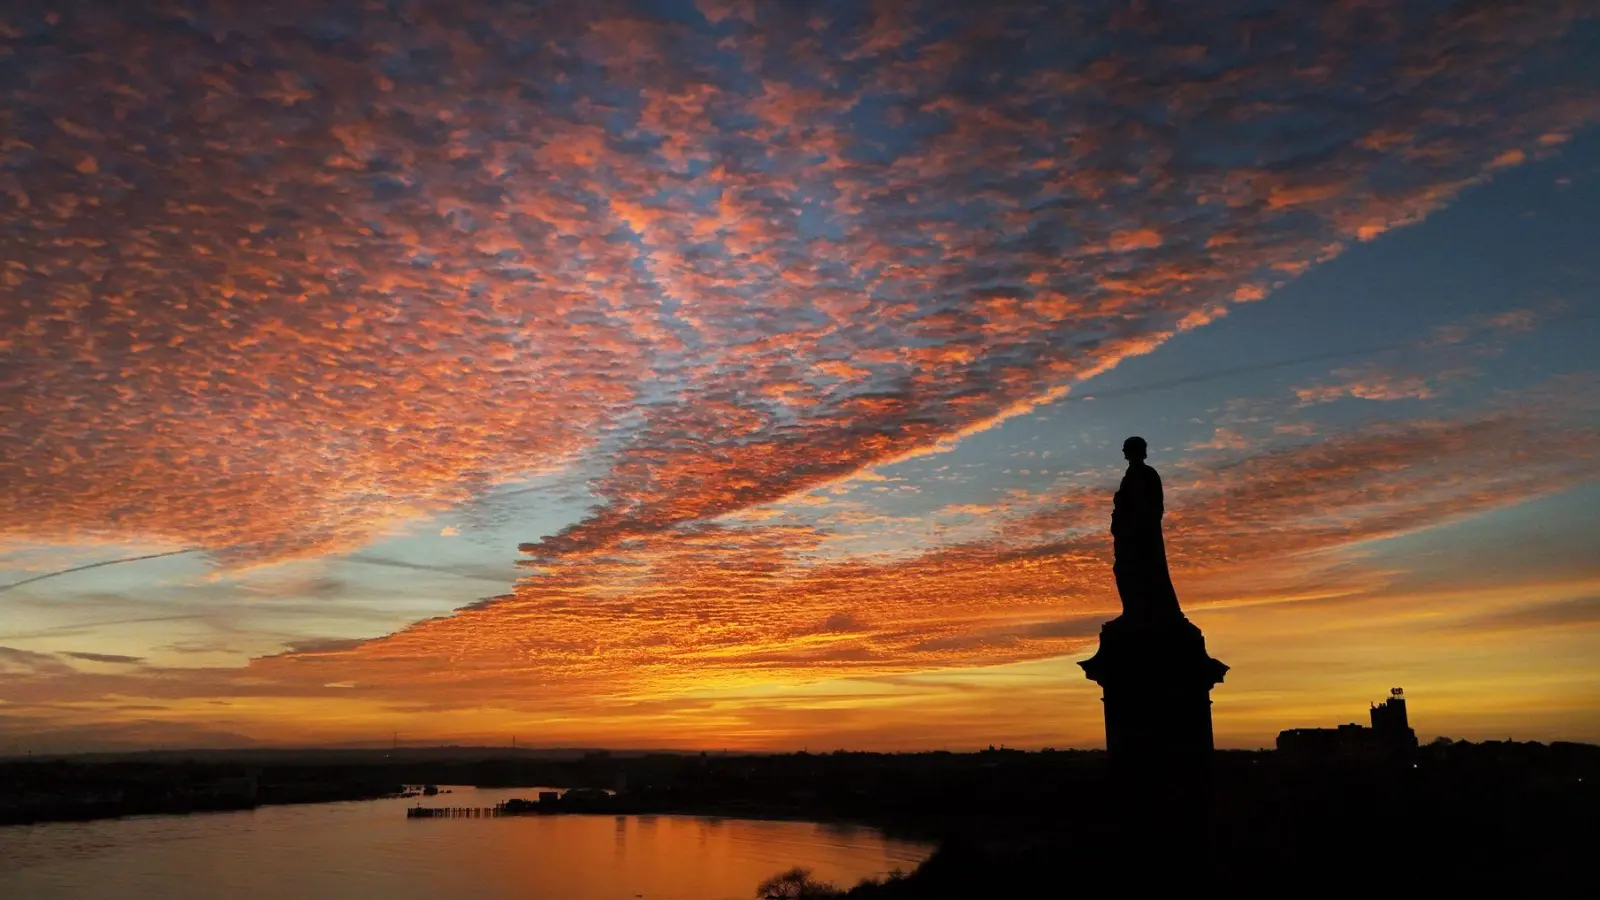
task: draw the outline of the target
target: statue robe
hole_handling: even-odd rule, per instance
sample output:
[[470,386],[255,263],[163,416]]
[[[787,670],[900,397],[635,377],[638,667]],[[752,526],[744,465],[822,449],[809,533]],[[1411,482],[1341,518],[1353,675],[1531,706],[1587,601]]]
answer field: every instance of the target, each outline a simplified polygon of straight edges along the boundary
[[1114,574],[1122,604],[1124,617],[1132,621],[1154,621],[1182,616],[1168,568],[1161,528],[1164,506],[1162,485],[1157,471],[1140,461],[1132,461],[1115,495],[1111,528],[1115,552]]

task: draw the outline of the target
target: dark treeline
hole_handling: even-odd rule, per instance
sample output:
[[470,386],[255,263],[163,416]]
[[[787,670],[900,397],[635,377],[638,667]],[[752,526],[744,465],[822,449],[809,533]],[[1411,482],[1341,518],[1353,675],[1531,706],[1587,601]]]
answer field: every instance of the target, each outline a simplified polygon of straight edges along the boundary
[[146,814],[166,814],[247,809],[258,805],[369,799],[399,794],[407,784],[472,784],[484,786],[550,785],[559,787],[612,786],[620,770],[608,753],[576,751],[510,751],[481,748],[421,748],[397,751],[257,750],[105,754],[0,761],[0,825]]
[[265,804],[369,799],[398,793],[401,789],[383,770],[362,767],[268,766],[212,761],[91,761],[56,759],[52,760],[0,762],[0,825],[26,824],[43,821],[82,820],[132,815],[242,810]]

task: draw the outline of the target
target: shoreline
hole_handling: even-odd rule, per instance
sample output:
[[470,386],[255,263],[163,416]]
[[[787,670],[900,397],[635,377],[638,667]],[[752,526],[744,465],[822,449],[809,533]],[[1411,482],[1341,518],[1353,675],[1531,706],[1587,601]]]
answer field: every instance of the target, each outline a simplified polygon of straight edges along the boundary
[[[614,806],[577,809],[548,809],[514,813],[506,817],[569,816],[581,815],[645,817],[659,816],[750,821],[802,822],[825,826],[869,829],[891,838],[937,847],[946,832],[926,821],[914,823],[849,814],[831,814],[822,810],[809,811],[783,807],[699,805],[691,804],[666,808],[649,807],[622,803]],[[113,803],[74,804],[69,808],[35,808],[21,813],[11,810],[0,811],[0,828],[146,817],[174,817],[249,812],[262,807],[410,799],[401,792],[343,792],[336,796],[290,797],[269,800],[200,802],[162,807],[145,804]],[[459,785],[480,790],[521,790],[503,785]],[[547,785],[529,785],[528,790],[551,787]]]
[[151,816],[180,816],[246,812],[262,807],[392,799],[400,799],[400,792],[343,791],[329,796],[291,796],[273,799],[213,798],[191,798],[187,802],[163,803],[116,800],[83,803],[49,804],[0,810],[0,828],[5,828],[68,822],[85,822]]
[[713,805],[701,806],[687,805],[662,808],[621,805],[611,808],[533,810],[511,814],[506,817],[568,816],[583,815],[646,817],[654,816],[751,821],[798,822],[874,830],[887,837],[936,845],[947,835],[948,829],[943,819],[924,819],[914,822],[895,817],[879,818],[868,814],[834,813],[824,810],[797,810],[785,807],[748,807],[730,808]]

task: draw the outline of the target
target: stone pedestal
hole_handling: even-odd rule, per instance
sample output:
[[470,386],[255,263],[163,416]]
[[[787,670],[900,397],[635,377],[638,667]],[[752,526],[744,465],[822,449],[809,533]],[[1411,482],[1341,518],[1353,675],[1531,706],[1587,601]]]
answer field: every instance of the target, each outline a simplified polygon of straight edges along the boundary
[[1117,830],[1116,851],[1125,860],[1161,860],[1157,868],[1128,868],[1125,881],[1142,889],[1199,883],[1210,869],[1211,797],[1210,764],[1214,747],[1209,693],[1221,681],[1229,667],[1208,655],[1201,630],[1179,612],[1153,621],[1130,620],[1126,615],[1104,624],[1096,656],[1080,663],[1088,677],[1102,686],[1113,800],[1108,825]]
[[1130,621],[1125,615],[1102,626],[1099,650],[1093,657],[1080,663],[1088,678],[1102,685],[1108,755],[1114,771],[1154,773],[1206,766],[1214,747],[1209,693],[1222,680],[1229,667],[1208,655],[1201,630],[1181,614],[1153,622]]

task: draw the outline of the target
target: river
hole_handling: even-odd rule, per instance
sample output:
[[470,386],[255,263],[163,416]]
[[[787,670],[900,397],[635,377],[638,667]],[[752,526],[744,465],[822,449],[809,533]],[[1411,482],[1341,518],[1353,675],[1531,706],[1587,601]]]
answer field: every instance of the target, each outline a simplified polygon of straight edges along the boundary
[[[418,800],[395,799],[257,808],[253,811],[0,827],[0,898],[95,900],[248,900],[252,898],[408,900],[412,898],[517,898],[521,900],[749,900],[762,879],[798,864],[841,886],[897,868],[910,871],[932,851],[930,845],[887,838],[875,829],[811,823],[676,816],[562,815],[467,819],[407,819],[403,811]],[[477,789],[468,787],[420,801],[429,806],[486,807],[512,797],[534,798],[538,789]]]

